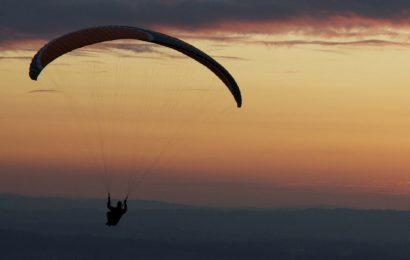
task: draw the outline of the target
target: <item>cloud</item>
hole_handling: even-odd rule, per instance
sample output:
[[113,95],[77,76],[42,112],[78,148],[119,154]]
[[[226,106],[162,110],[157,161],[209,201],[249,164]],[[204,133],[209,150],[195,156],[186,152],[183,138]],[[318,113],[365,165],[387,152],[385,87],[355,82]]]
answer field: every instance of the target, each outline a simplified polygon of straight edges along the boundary
[[33,57],[25,56],[0,56],[0,60],[31,60],[32,58]]
[[249,33],[300,33],[317,34],[330,37],[341,35],[360,35],[378,32],[375,28],[380,28],[380,32],[395,34],[384,27],[408,28],[410,24],[410,2],[406,0],[277,0],[270,1],[264,0],[172,0],[168,1],[160,0],[142,0],[138,1],[118,0],[86,0],[64,1],[44,0],[40,1],[24,0],[3,0],[0,12],[0,44],[24,40],[49,39],[66,32],[86,27],[104,24],[115,24],[132,25],[158,29],[166,32],[173,31],[202,35],[207,31],[210,39],[225,39],[216,32],[230,33],[243,35]]
[[[95,48],[102,49],[107,48],[117,52],[116,55],[123,57],[132,58],[134,57],[154,59],[161,59],[165,57],[178,58],[188,58],[187,56],[180,54],[171,54],[163,51],[163,47],[161,46],[150,43],[138,43],[112,42],[108,42],[101,45],[95,46]],[[157,56],[153,55],[149,55],[141,56],[141,54],[157,54]],[[139,56],[135,56],[136,53]]]
[[110,49],[123,50],[128,51],[139,54],[140,53],[155,53],[159,51],[157,50],[156,49],[156,45],[149,43],[136,43],[112,42],[108,42],[106,43],[100,44],[98,48],[102,48],[103,49],[105,48]]
[[27,94],[34,94],[47,93],[51,93],[60,92],[59,90],[51,89],[39,89],[35,90],[32,90],[27,92]]
[[[103,49],[105,48],[112,49],[118,51],[123,51],[128,52],[119,54],[120,56],[125,57],[136,57],[128,53],[129,52],[134,54],[138,54],[138,57],[142,57],[139,54],[143,53],[148,54],[158,54],[160,57],[153,56],[149,56],[149,58],[154,58],[154,59],[166,57],[175,58],[188,58],[187,56],[179,54],[171,54],[163,51],[163,47],[161,46],[149,43],[136,43],[114,42],[108,42],[110,43],[105,43],[95,48]],[[214,55],[213,57],[218,59],[231,60],[247,60],[247,59],[239,57],[234,56],[218,55]]]
[[289,47],[301,45],[308,45],[331,46],[374,46],[378,47],[383,46],[391,46],[410,47],[410,43],[403,42],[399,42],[380,40],[370,39],[372,40],[352,41],[317,41],[319,40],[313,41],[300,40],[280,41],[255,41],[252,43],[262,44],[268,46],[276,46],[280,47],[282,46]]
[[236,60],[245,61],[250,60],[245,58],[234,56],[218,55],[214,55],[213,57],[218,59],[229,60]]

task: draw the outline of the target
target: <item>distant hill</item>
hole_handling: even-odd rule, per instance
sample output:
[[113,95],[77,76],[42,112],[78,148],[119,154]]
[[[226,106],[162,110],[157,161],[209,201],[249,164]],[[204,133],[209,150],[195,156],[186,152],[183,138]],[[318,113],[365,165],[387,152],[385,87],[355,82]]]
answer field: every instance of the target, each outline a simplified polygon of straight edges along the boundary
[[130,200],[130,210],[123,218],[117,227],[105,227],[105,200],[91,199],[77,199],[30,197],[6,194],[1,194],[0,199],[0,246],[3,259],[133,259],[137,258],[144,259],[410,259],[410,211],[310,208],[312,209],[246,209],[206,208],[151,201]]
[[[101,209],[105,210],[106,199],[88,199],[78,198],[78,199],[54,197],[33,197],[11,194],[4,193],[0,195],[0,209],[9,210],[52,210],[75,209],[79,208],[90,209]],[[180,209],[193,208],[193,206],[171,203],[154,201],[140,200],[129,200],[129,202],[132,206],[131,210],[140,209]],[[113,199],[113,204],[117,201]]]

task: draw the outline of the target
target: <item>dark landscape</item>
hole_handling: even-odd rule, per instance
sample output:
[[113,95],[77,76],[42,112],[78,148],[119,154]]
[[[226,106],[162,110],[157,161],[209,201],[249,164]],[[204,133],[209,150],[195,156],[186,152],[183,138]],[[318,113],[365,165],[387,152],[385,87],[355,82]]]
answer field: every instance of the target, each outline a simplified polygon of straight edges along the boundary
[[3,194],[0,198],[0,245],[3,259],[136,259],[311,259],[410,259],[410,236],[408,231],[410,227],[410,212],[402,211],[366,210],[320,208],[298,209],[245,209],[205,208],[149,201],[129,201],[130,210],[117,227],[105,227],[105,200],[49,198],[35,198]]

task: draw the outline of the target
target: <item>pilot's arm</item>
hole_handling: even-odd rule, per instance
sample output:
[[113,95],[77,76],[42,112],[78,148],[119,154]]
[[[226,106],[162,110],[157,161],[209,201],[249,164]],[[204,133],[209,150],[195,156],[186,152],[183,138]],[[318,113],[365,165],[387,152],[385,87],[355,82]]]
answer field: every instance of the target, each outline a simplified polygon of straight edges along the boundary
[[124,213],[127,212],[127,201],[128,197],[126,197],[124,201]]
[[110,195],[111,194],[108,194],[107,207],[109,210],[112,210],[111,202]]

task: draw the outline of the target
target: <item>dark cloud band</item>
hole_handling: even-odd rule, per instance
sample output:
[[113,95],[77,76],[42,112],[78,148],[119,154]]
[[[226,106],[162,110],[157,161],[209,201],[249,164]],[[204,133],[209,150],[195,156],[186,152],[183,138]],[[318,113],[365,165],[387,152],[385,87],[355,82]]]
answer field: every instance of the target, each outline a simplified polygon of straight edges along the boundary
[[65,32],[85,27],[106,24],[121,24],[155,28],[162,27],[193,32],[205,30],[224,31],[239,33],[248,33],[252,32],[267,33],[280,29],[272,27],[279,26],[289,31],[293,24],[298,28],[309,27],[343,27],[348,29],[356,24],[363,26],[387,25],[392,26],[408,26],[410,22],[410,1],[406,0],[275,0],[268,1],[264,0],[172,0],[168,1],[160,0],[139,1],[119,0],[78,0],[66,1],[44,0],[40,1],[24,0],[2,0],[0,12],[0,42],[30,39],[48,39]]

